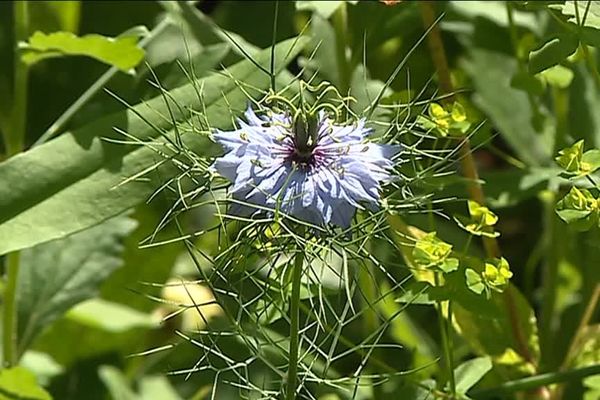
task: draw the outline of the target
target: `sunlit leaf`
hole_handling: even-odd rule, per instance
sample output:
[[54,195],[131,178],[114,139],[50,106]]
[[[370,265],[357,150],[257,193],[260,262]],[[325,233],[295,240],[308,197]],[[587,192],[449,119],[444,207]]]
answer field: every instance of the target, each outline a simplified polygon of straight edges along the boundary
[[295,2],[297,10],[306,10],[318,13],[321,16],[326,19],[330,17],[345,1],[340,0],[332,1],[318,1],[302,0],[298,0]]
[[[600,28],[600,1],[595,0],[593,1],[582,0],[578,1],[569,0],[561,4],[550,5],[550,8],[559,10],[564,15],[570,17],[569,22],[574,24],[578,24],[577,13],[582,20],[587,8],[588,12],[585,21],[580,21],[585,27]],[[587,7],[589,2],[589,8]],[[576,6],[578,10],[576,12]]]
[[33,64],[45,58],[68,56],[87,56],[116,67],[124,71],[128,71],[140,63],[144,56],[144,51],[137,46],[138,37],[134,36],[125,36],[114,38],[110,38],[95,34],[91,34],[79,37],[69,32],[58,32],[47,34],[38,31],[32,35],[27,43],[21,45],[22,57],[23,61],[29,64]]
[[48,386],[53,378],[57,377],[65,372],[65,368],[54,360],[48,353],[46,353],[34,350],[28,350],[23,355],[19,361],[19,365],[34,373],[37,381],[44,386]]
[[112,333],[117,333],[126,331],[136,328],[157,328],[159,324],[159,320],[155,317],[149,314],[143,313],[121,304],[112,302],[97,298],[84,301],[75,306],[67,312],[67,318],[84,325],[91,326]]
[[459,393],[465,393],[482,379],[492,368],[492,362],[489,356],[485,356],[466,361],[457,367],[454,371],[456,386],[456,391]]
[[574,74],[570,68],[564,67],[560,65],[556,65],[545,70],[538,75],[543,78],[549,85],[563,89],[568,88],[573,80]]
[[48,392],[39,386],[34,375],[28,370],[22,367],[16,367],[12,368],[3,368],[0,372],[0,400],[14,400],[18,399],[37,400],[51,400],[52,398]]
[[166,376],[159,375],[157,376],[146,376],[139,382],[139,394],[141,399],[172,400],[183,400],[171,384]]
[[128,384],[128,380],[124,374],[115,367],[107,365],[104,365],[99,368],[98,374],[103,383],[105,384],[110,394],[112,399],[129,400],[141,400],[139,397]]

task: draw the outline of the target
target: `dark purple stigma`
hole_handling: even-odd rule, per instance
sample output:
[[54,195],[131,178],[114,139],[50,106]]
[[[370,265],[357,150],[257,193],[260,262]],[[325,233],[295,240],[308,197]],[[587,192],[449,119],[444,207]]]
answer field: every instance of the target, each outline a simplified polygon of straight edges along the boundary
[[289,156],[289,160],[296,165],[303,169],[309,169],[314,166],[315,162],[315,156],[312,151],[308,152],[302,152],[297,149],[294,149]]

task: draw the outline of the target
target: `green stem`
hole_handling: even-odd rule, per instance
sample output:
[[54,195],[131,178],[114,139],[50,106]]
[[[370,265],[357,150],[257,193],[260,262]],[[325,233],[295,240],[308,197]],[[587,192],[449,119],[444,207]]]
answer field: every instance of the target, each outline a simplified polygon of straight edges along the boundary
[[600,87],[600,72],[599,72],[595,61],[590,53],[587,45],[581,42],[580,46],[581,48],[588,67],[597,86]]
[[445,345],[447,353],[446,355],[448,366],[449,378],[451,394],[453,399],[457,398],[456,384],[455,380],[454,369],[453,348],[452,337],[452,301],[448,299],[448,314],[447,319],[444,319],[445,323],[446,331],[446,338],[447,344]]
[[[448,301],[448,318],[444,317],[442,305],[443,301],[438,301],[437,304],[438,321],[444,356],[445,371],[447,379],[450,385],[451,396],[452,400],[456,398],[456,386],[454,374],[452,347],[449,325],[449,321],[451,321],[452,316],[451,301]],[[440,280],[438,274],[435,274],[435,280],[436,286],[440,286]]]
[[5,145],[8,157],[16,154],[23,150],[25,141],[27,109],[28,77],[28,66],[21,61],[20,54],[18,50],[18,43],[27,40],[28,36],[28,1],[17,1],[13,3],[14,11],[15,55],[14,53],[14,77],[12,106],[10,120],[10,127],[4,134]]
[[342,94],[346,94],[348,92],[350,85],[350,69],[349,60],[346,53],[347,47],[346,41],[348,36],[347,27],[347,7],[345,2],[341,4],[333,15],[332,22],[334,28],[336,39],[336,56],[338,65],[339,77],[339,89]]
[[[73,103],[65,111],[60,117],[53,122],[50,126],[36,141],[32,147],[40,145],[49,140],[61,131],[74,115],[94,97],[120,70],[116,67],[111,67],[103,74]],[[170,24],[170,19],[166,18],[153,28],[148,36],[142,39],[139,43],[139,48],[145,48],[161,34]]]
[[500,395],[522,391],[528,391],[553,384],[570,381],[580,380],[589,376],[600,374],[600,364],[589,366],[562,372],[555,372],[537,375],[507,382],[493,388],[474,391],[468,394],[471,398],[476,399],[495,398]]
[[[587,44],[580,42],[580,47],[584,56],[587,66],[591,73],[594,80],[598,87],[600,87],[600,74],[597,68],[596,63],[589,51]],[[577,2],[577,0],[574,0],[574,6],[576,19],[578,27],[579,37],[582,38],[582,31],[585,23],[591,2],[588,1],[583,19],[581,19]]]
[[287,389],[286,400],[294,400],[296,396],[298,365],[299,341],[299,323],[300,295],[302,272],[304,261],[304,251],[298,247],[294,260],[292,283],[292,290],[290,302],[290,330],[289,365],[287,377]]
[[[358,282],[362,295],[362,310],[363,330],[365,337],[368,337],[380,329],[379,322],[379,318],[377,313],[374,309],[375,305],[378,301],[375,287],[374,277],[369,273],[367,265],[363,265],[363,267],[359,267],[358,278]],[[373,385],[373,394],[375,398],[379,398],[383,395],[382,390],[382,385]],[[369,357],[368,365],[369,371],[375,374],[379,371],[375,364],[371,361],[371,357]],[[380,358],[379,352],[376,347],[370,355],[376,358]]]
[[17,280],[19,269],[19,252],[9,253],[5,258],[7,281],[4,295],[3,306],[3,356],[4,358],[3,367],[10,367],[16,364],[17,360],[17,354],[16,350],[17,340],[16,330],[17,324],[17,317],[16,298]]
[[[467,189],[470,198],[483,205],[485,204],[485,196],[479,180],[478,172],[472,152],[468,137],[460,138],[460,144],[458,150],[462,174],[468,181]],[[434,25],[428,38],[430,53],[438,74],[442,94],[450,94],[454,91],[439,27]],[[518,352],[526,361],[536,364],[529,349],[522,327],[519,322],[518,312],[511,290],[506,290],[503,295],[507,314],[511,323],[511,328]],[[434,1],[420,1],[423,22],[425,27],[430,27],[435,24],[435,18]],[[499,257],[501,253],[497,240],[492,237],[483,237],[483,243],[487,257],[494,258]],[[454,102],[454,96],[449,96],[445,101]]]
[[[14,65],[14,84],[13,105],[10,120],[10,129],[4,134],[5,145],[8,157],[15,155],[24,149],[26,131],[27,111],[28,77],[28,65],[22,62],[18,50],[15,50]],[[10,367],[16,364],[18,358],[17,351],[17,310],[16,295],[19,270],[19,252],[13,252],[5,256],[6,269],[5,270],[7,282],[3,300],[3,339],[2,344],[4,363],[4,367]],[[18,49],[18,43],[27,40],[29,32],[28,2],[24,1],[13,2],[14,16],[15,49]]]
[[545,227],[544,231],[547,257],[544,268],[542,285],[543,299],[540,317],[540,344],[543,364],[552,368],[555,362],[549,359],[556,353],[553,349],[555,335],[553,331],[553,327],[556,316],[556,291],[558,283],[558,268],[561,257],[560,244],[564,233],[559,233],[555,214],[554,207],[556,201],[554,193],[548,192],[541,196],[545,217]]
[[[519,43],[517,27],[514,21],[513,12],[513,5],[511,1],[505,1],[506,6],[507,14],[509,25],[509,29],[512,47],[517,61],[519,72],[523,73],[527,73],[528,71],[527,63],[523,56],[519,51]],[[534,114],[534,120],[542,118],[542,116],[536,101],[534,95],[527,91],[528,100],[531,106],[532,111]]]
[[566,355],[560,369],[561,371],[565,371],[571,364],[577,354],[578,347],[581,345],[580,340],[591,321],[600,299],[600,283],[597,283],[594,291],[588,302],[577,329],[573,337]]

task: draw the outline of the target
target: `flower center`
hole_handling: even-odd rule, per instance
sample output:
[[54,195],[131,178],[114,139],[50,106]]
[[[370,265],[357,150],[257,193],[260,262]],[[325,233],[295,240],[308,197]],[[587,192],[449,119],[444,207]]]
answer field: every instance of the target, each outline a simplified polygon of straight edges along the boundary
[[290,159],[294,164],[303,169],[308,169],[314,166],[315,156],[312,149],[308,150],[302,150],[297,148],[293,150],[290,156]]

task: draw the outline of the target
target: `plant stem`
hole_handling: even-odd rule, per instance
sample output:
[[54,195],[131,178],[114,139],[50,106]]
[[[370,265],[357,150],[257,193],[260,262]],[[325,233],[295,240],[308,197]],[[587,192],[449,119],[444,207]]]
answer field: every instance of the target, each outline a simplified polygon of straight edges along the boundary
[[[454,100],[453,92],[454,92],[444,47],[441,37],[439,26],[435,25],[432,28],[428,37],[428,45],[430,53],[438,74],[439,83],[442,94],[452,94],[446,101],[453,102]],[[434,5],[437,1],[422,1],[418,3],[421,5],[421,13],[424,25],[426,29],[435,24],[435,19],[436,21]]]
[[[467,190],[471,199],[481,204],[485,204],[485,196],[480,183],[477,169],[468,138],[466,137],[461,139],[459,147],[459,154],[462,173],[467,178]],[[443,94],[453,94],[453,88],[447,61],[439,27],[435,26],[431,30],[428,39],[432,59],[435,65]],[[518,353],[522,355],[527,362],[535,363],[529,349],[521,326],[519,322],[518,314],[512,292],[509,287],[504,293],[504,302],[511,326]],[[423,21],[426,29],[435,23],[435,11],[433,7],[435,2],[431,1],[420,1]],[[494,258],[499,257],[501,253],[496,239],[492,237],[483,237],[483,243],[487,257]],[[454,96],[449,96],[445,101],[454,101]]]
[[576,351],[581,343],[579,342],[586,328],[589,324],[600,299],[600,283],[598,283],[586,307],[576,331],[571,342],[563,363],[560,368],[560,371],[565,371],[569,366],[577,354]]
[[336,40],[335,39],[336,47],[336,57],[338,66],[339,78],[339,89],[342,94],[346,94],[348,92],[350,84],[350,70],[349,59],[346,52],[347,48],[347,45],[346,41],[348,36],[347,27],[347,7],[346,2],[343,2],[334,13],[332,19],[332,23],[334,28]]
[[[580,42],[580,47],[582,51],[589,70],[597,86],[600,87],[600,74],[597,68],[596,63],[589,51],[587,44]],[[577,0],[574,0],[574,4],[575,14],[579,32],[580,37],[582,36],[582,32],[589,9],[591,2],[588,0],[583,20],[581,19],[577,2]]]
[[559,263],[562,257],[561,246],[561,237],[564,237],[564,232],[558,232],[559,226],[554,210],[554,206],[556,202],[555,194],[549,191],[540,196],[544,211],[544,230],[546,253],[547,254],[544,267],[542,281],[543,303],[542,301],[539,325],[540,329],[540,346],[542,350],[542,365],[549,367],[556,363],[549,359],[555,353],[552,349],[554,340],[553,323],[556,319],[556,290],[558,282],[558,273]]
[[[600,283],[595,285],[595,289],[589,300],[576,331],[573,336],[569,346],[567,352],[559,369],[560,373],[567,371],[567,370],[580,350],[582,345],[581,340],[585,332],[586,327],[588,326],[593,316],[600,299]],[[564,387],[563,385],[557,385],[554,389],[552,393],[551,399],[556,400],[561,399],[563,395]]]
[[[380,323],[377,311],[374,308],[378,298],[376,291],[376,278],[369,273],[367,265],[359,266],[358,277],[358,283],[362,296],[362,319],[364,336],[368,337],[380,329]],[[371,373],[375,374],[379,372],[374,362],[372,362],[371,357],[380,358],[380,353],[376,346],[369,357],[368,366]],[[383,395],[382,390],[382,385],[373,385],[373,396],[380,399]],[[372,247],[373,243],[368,244]]]
[[[14,15],[15,52],[14,59],[14,85],[13,104],[10,119],[10,129],[5,134],[5,145],[8,158],[24,150],[26,130],[27,112],[28,78],[28,66],[21,61],[17,43],[27,40],[29,32],[28,2],[24,1],[17,1],[13,3]],[[18,252],[13,252],[5,255],[6,286],[3,301],[3,339],[2,344],[4,367],[11,367],[17,363],[17,310],[16,295],[20,256]]]
[[14,20],[15,51],[14,58],[14,72],[13,95],[9,129],[5,133],[5,146],[8,157],[16,154],[23,150],[25,141],[27,109],[28,79],[28,65],[21,61],[17,43],[27,40],[29,28],[28,25],[28,2],[24,1],[17,1],[13,3],[14,12],[13,16]]
[[[436,308],[438,315],[438,321],[444,356],[444,360],[447,378],[450,386],[451,396],[452,400],[456,398],[456,386],[454,372],[452,349],[451,336],[449,322],[452,317],[451,301],[449,299],[448,304],[448,317],[445,319],[443,312],[442,301],[437,301]],[[440,286],[440,280],[437,272],[435,275],[435,280],[436,286]]]
[[447,356],[448,364],[449,378],[451,394],[453,399],[457,398],[456,384],[455,380],[454,369],[453,348],[452,339],[452,301],[448,299],[447,319],[443,319],[446,327],[446,339],[447,343],[446,347],[447,351],[446,358]]
[[300,294],[302,273],[304,262],[304,251],[298,248],[294,258],[292,285],[292,290],[290,302],[290,331],[289,364],[287,378],[287,389],[286,400],[294,400],[296,396],[298,365],[299,341],[299,324]]
[[17,354],[16,350],[17,340],[16,330],[17,326],[17,316],[16,297],[17,279],[19,271],[19,252],[14,252],[6,255],[5,259],[7,282],[4,295],[3,306],[3,366],[8,368],[16,364],[17,360]]
[[[32,147],[40,145],[49,140],[60,132],[76,113],[92,99],[120,70],[116,67],[111,67],[98,78],[91,86],[87,88],[83,94],[64,111],[36,141]],[[153,29],[148,36],[139,41],[139,47],[144,48],[153,41],[169,26],[170,22],[169,18],[165,18],[157,25]]]
[[532,376],[507,382],[493,388],[479,390],[469,393],[469,396],[474,399],[495,398],[503,394],[512,393],[522,391],[527,391],[549,385],[559,383],[570,381],[579,380],[589,376],[600,374],[600,364],[593,365],[562,372],[555,372],[537,375]]

